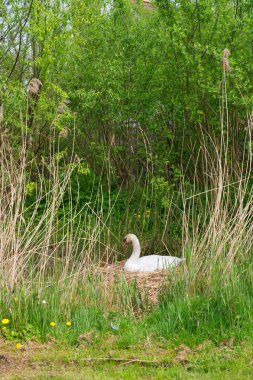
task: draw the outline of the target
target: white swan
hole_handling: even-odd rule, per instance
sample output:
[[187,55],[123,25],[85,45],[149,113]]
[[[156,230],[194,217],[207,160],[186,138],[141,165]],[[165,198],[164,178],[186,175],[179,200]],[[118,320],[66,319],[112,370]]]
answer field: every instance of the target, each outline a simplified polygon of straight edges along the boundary
[[129,234],[124,237],[123,243],[126,244],[132,243],[133,247],[133,251],[131,256],[126,262],[124,266],[124,270],[130,272],[151,272],[168,268],[174,267],[180,264],[183,259],[171,256],[150,255],[148,256],[140,257],[141,249],[139,241],[136,235],[132,234]]

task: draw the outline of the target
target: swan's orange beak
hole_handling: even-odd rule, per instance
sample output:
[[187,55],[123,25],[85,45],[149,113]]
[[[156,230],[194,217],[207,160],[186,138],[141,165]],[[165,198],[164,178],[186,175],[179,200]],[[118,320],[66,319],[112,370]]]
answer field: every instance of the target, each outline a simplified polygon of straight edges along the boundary
[[123,240],[123,245],[126,245],[127,243],[127,239],[125,237]]

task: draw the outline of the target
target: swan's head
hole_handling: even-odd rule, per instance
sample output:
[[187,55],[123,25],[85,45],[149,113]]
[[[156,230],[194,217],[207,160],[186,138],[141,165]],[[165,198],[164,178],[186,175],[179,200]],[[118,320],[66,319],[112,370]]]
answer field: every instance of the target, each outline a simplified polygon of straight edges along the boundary
[[138,240],[136,236],[137,235],[132,234],[128,234],[124,237],[123,242],[124,246],[125,245],[130,243],[137,239]]

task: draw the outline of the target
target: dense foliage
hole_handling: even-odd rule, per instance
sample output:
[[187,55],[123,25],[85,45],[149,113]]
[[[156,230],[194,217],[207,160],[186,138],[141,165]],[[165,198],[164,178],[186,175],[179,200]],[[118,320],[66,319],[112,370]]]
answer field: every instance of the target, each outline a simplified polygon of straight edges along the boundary
[[[202,163],[199,157],[200,142],[204,135],[218,136],[221,128],[220,115],[223,99],[223,77],[221,61],[225,47],[230,50],[230,70],[226,76],[230,149],[229,156],[235,168],[241,157],[248,117],[252,110],[252,54],[253,32],[252,28],[253,6],[251,1],[220,0],[216,1],[157,1],[152,10],[145,10],[140,2],[134,5],[129,1],[60,1],[49,0],[41,2],[37,0],[20,2],[15,0],[10,3],[1,1],[1,45],[0,49],[1,69],[1,102],[4,107],[4,120],[2,128],[7,128],[18,148],[20,132],[25,123],[25,115],[28,110],[28,125],[31,138],[30,154],[39,158],[47,153],[49,142],[60,134],[62,152],[69,153],[75,125],[75,151],[93,174],[99,175],[103,164],[109,165],[116,185],[135,183],[141,174],[149,174],[155,183],[169,187],[176,184],[181,174],[185,172],[190,179],[198,157],[200,180],[204,181]],[[26,88],[31,78],[38,78],[43,84],[39,97],[26,103]]]

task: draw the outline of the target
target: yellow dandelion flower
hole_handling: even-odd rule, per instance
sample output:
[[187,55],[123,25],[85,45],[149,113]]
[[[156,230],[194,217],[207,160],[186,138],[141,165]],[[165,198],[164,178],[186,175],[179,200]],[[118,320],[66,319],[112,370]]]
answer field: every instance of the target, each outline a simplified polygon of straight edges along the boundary
[[18,297],[15,296],[14,299],[15,302],[18,302]]
[[51,327],[55,327],[56,323],[53,321],[49,323],[51,324],[50,325]]
[[71,326],[73,324],[69,321],[67,321],[66,324],[66,326]]
[[17,349],[19,349],[23,346],[22,345],[21,343],[17,343],[16,346]]
[[9,319],[4,318],[3,320],[2,318],[2,324],[5,325],[9,324]]

